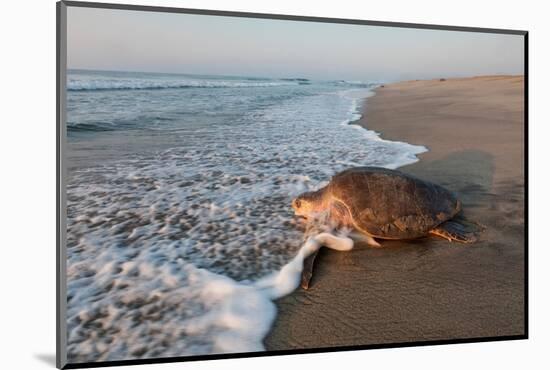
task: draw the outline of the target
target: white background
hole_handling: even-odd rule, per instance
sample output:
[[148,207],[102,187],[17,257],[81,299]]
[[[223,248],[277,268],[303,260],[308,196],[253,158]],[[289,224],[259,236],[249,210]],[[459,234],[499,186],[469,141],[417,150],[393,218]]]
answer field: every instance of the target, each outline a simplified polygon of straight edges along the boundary
[[[1,72],[0,158],[1,162],[0,189],[0,275],[0,368],[30,369],[53,368],[55,348],[55,78],[55,0],[12,0],[2,3],[0,27]],[[434,0],[372,1],[238,0],[166,1],[126,0],[135,4],[361,19],[529,30],[530,170],[529,183],[530,213],[530,340],[502,342],[305,355],[138,366],[134,369],[274,369],[283,367],[372,369],[379,368],[463,369],[492,368],[500,369],[547,368],[549,362],[544,352],[550,350],[549,247],[544,234],[550,231],[547,213],[550,209],[547,193],[550,189],[548,185],[549,97],[549,23],[544,1],[440,1]]]

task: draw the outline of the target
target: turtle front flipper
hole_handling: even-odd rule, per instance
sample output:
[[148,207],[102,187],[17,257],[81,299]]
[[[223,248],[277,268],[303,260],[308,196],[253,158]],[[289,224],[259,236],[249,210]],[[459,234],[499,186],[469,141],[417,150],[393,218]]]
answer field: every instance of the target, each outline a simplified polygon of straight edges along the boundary
[[313,269],[314,262],[319,250],[317,250],[314,252],[305,259],[304,258],[303,267],[301,278],[301,287],[306,290],[309,289],[310,282],[312,277]]
[[460,220],[452,219],[441,224],[430,231],[430,234],[438,236],[448,240],[463,243],[475,243],[479,238],[479,233],[484,229],[481,225],[465,220]]

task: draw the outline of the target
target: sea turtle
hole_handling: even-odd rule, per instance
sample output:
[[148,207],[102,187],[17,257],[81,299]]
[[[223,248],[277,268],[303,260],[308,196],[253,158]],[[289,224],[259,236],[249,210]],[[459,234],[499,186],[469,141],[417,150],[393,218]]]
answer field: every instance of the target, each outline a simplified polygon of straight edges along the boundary
[[[395,240],[412,239],[434,235],[453,241],[464,243],[471,243],[477,241],[477,232],[470,222],[461,217],[461,203],[451,192],[440,186],[414,177],[399,171],[376,167],[358,167],[348,169],[333,176],[328,185],[316,191],[303,193],[291,202],[297,216],[311,218],[324,213],[332,223],[353,229],[359,235],[371,246],[381,247],[375,239],[391,239]],[[302,286],[307,289],[311,276],[315,254],[305,259],[302,277]]]

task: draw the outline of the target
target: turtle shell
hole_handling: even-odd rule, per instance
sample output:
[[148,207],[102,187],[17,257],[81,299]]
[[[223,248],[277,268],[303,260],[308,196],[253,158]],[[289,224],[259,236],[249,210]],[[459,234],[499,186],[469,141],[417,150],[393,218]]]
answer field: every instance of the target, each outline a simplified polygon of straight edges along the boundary
[[461,209],[460,203],[451,192],[438,185],[424,181],[398,171],[374,167],[358,167],[343,171],[333,177],[327,188],[333,207],[347,209],[355,227],[371,236],[386,239],[408,239],[424,236],[436,226],[455,216]]

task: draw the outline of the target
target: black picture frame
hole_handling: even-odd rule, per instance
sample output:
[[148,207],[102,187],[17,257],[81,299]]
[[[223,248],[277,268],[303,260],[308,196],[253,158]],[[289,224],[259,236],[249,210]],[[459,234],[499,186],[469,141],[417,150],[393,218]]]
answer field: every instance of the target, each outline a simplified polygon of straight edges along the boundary
[[[304,16],[226,11],[138,5],[71,1],[61,1],[56,3],[56,20],[57,54],[56,73],[56,119],[57,123],[56,136],[56,240],[57,244],[56,259],[56,367],[62,369],[71,369],[131,365],[181,362],[285,355],[364,350],[369,349],[396,348],[516,340],[529,339],[529,311],[528,280],[529,276],[528,255],[528,202],[529,198],[528,187],[529,162],[528,157],[529,106],[528,41],[529,32],[524,30],[501,29],[422,24]],[[66,146],[66,117],[67,27],[67,7],[77,7],[171,13],[210,15],[309,22],[332,23],[407,28],[518,35],[524,37],[524,192],[525,196],[524,209],[524,323],[525,333],[520,335],[425,341],[382,344],[316,348],[243,353],[218,354],[112,361],[76,363],[67,363],[66,354],[66,256],[65,250],[66,232],[66,191],[65,184],[66,174],[64,153]]]

